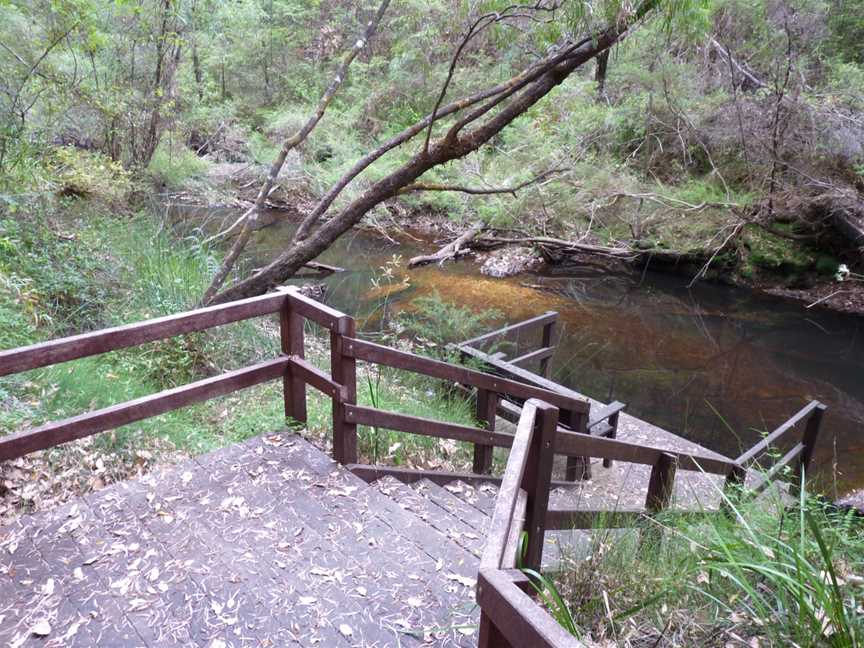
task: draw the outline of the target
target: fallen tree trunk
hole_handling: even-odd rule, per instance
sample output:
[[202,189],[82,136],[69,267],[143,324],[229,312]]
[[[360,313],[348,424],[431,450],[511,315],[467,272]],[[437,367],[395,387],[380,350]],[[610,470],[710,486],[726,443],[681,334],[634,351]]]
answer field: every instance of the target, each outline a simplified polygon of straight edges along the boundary
[[639,255],[628,247],[609,247],[599,246],[543,236],[516,238],[489,236],[482,239],[484,243],[507,245],[534,245],[552,247],[630,260],[634,259]]
[[442,264],[449,260],[454,259],[468,251],[464,249],[484,228],[483,224],[476,224],[463,233],[456,239],[433,254],[416,256],[410,259],[408,263],[408,268],[412,268],[435,263]]

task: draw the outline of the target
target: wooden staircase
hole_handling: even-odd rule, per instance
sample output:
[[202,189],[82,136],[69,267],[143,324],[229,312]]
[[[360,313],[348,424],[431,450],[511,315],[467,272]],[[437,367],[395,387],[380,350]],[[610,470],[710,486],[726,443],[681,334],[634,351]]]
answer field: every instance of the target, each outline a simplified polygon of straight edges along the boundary
[[[298,435],[280,434],[256,438],[151,474],[139,480],[119,483],[54,510],[22,518],[0,531],[0,646],[311,646],[476,645],[478,616],[473,589],[496,489],[455,484],[446,489],[426,481],[409,486],[387,478],[368,485]],[[46,638],[33,631],[51,628]]]

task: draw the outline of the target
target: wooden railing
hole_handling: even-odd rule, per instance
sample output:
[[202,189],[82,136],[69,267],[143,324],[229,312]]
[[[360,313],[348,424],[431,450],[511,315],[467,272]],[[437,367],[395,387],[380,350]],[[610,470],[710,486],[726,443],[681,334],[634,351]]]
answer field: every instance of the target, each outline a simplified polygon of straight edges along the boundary
[[[559,314],[554,311],[549,311],[540,316],[521,321],[453,345],[466,358],[481,362],[484,369],[511,379],[555,392],[573,399],[587,401],[582,395],[549,379],[550,362],[555,350],[554,338]],[[616,401],[592,411],[589,405],[588,414],[562,409],[559,418],[562,429],[615,439],[617,435],[620,414],[625,408],[626,404]],[[568,457],[565,476],[568,481],[592,479],[590,457],[575,457]],[[504,418],[514,422],[519,418],[519,409],[512,403],[501,400],[498,404],[498,414]],[[507,358],[509,353],[498,349],[503,342],[510,343],[514,334],[517,338],[515,349],[516,356]],[[536,338],[537,349],[532,345],[526,350],[525,337]],[[537,372],[531,371],[528,367],[539,360]],[[611,467],[611,460],[604,460],[604,467]]]
[[524,573],[517,569],[517,554],[520,550],[523,532],[528,535],[520,565],[536,570],[540,568],[558,416],[558,409],[546,403],[529,399],[524,405],[501,484],[480,565],[476,595],[481,611],[479,642],[481,648],[500,648],[530,646],[540,648],[582,646],[530,597],[531,586]]
[[[173,389],[0,438],[0,460],[11,459],[281,377],[286,417],[306,422],[306,386],[312,386],[332,399],[333,457],[368,482],[387,474],[406,482],[427,478],[440,484],[455,480],[496,482],[501,486],[480,570],[477,595],[482,611],[481,646],[579,646],[526,593],[531,587],[525,576],[514,569],[520,534],[528,533],[523,565],[539,569],[546,530],[603,527],[628,527],[669,507],[677,470],[695,471],[722,476],[730,493],[744,483],[748,467],[800,423],[807,421],[801,440],[776,463],[755,487],[760,491],[794,462],[796,478],[808,470],[826,406],[814,401],[736,460],[666,450],[572,430],[558,424],[563,413],[570,423],[579,415],[587,421],[589,406],[579,395],[567,390],[545,388],[552,381],[518,380],[467,368],[357,339],[355,319],[288,288],[276,293],[157,319],[0,352],[0,377],[270,314],[280,315],[281,353],[278,357]],[[393,367],[476,389],[477,417],[483,428],[454,424],[358,405],[356,367],[358,361]],[[548,508],[553,455],[591,457],[652,466],[643,509],[610,511]],[[468,442],[474,445],[473,473],[412,470],[358,463],[357,425],[376,426],[409,433]],[[330,332],[330,374],[305,360],[305,321],[310,320]],[[504,477],[491,476],[492,451],[496,447],[511,449]],[[518,419],[516,435],[497,432],[494,426],[499,407]],[[551,345],[552,314],[545,314],[531,324],[544,326],[544,344]],[[614,404],[599,415],[616,418],[621,409]],[[515,411],[505,397],[523,402]]]

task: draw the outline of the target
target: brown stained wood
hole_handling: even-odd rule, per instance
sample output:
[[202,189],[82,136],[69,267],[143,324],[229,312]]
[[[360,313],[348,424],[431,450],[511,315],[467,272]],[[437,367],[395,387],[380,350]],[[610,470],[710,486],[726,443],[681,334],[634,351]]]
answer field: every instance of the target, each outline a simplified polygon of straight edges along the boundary
[[[497,394],[478,388],[476,400],[476,419],[482,423],[487,430],[494,431],[495,427],[498,398]],[[491,474],[494,446],[475,443],[473,458],[473,472],[477,474]]]
[[[755,494],[759,494],[769,487],[773,482],[790,463],[801,455],[805,449],[804,444],[799,442],[782,457],[763,475],[759,477],[757,483],[752,486],[751,491]],[[796,467],[800,465],[800,460],[796,463]],[[796,477],[800,478],[796,473]]]
[[494,569],[481,569],[478,576],[477,601],[483,613],[512,646],[529,648],[584,648],[584,644],[568,633],[542,608],[516,585],[506,571]]
[[557,408],[542,402],[537,402],[533,433],[521,485],[527,494],[527,502],[525,514],[525,528],[528,538],[524,559],[524,565],[529,568],[539,570],[542,562],[542,553],[545,537],[545,522],[549,499],[550,484],[554,455],[555,439],[559,413]]
[[390,412],[369,407],[354,405],[345,405],[344,409],[346,420],[355,425],[364,425],[372,427],[378,427],[426,436],[451,439],[489,446],[510,447],[513,443],[513,436],[509,434],[493,432],[458,424],[441,422],[431,419]]
[[287,299],[283,293],[265,295],[145,321],[64,338],[0,352],[0,376],[7,375],[125,348],[180,335],[207,329],[238,321],[278,312]]
[[667,508],[671,500],[677,464],[677,457],[664,451],[658,458],[652,469],[648,486],[645,505],[646,509],[649,513],[657,513]]
[[827,408],[824,404],[816,402],[812,410],[802,437],[802,443],[804,447],[799,460],[795,473],[795,484],[799,485],[803,474],[805,478],[811,462],[813,452],[817,443],[824,413]]
[[568,409],[587,414],[590,408],[588,402],[581,397],[573,398],[545,388],[541,388],[448,363],[420,356],[358,339],[346,340],[346,352],[356,359],[423,374],[432,377],[472,386],[500,394],[522,399],[537,398],[563,409]]
[[589,430],[595,426],[614,417],[617,424],[618,414],[626,408],[626,404],[616,401],[615,401],[607,405],[591,412],[591,416],[587,425]]
[[[508,359],[507,362],[515,365],[521,367],[537,360],[546,361],[555,353],[555,347],[542,347],[536,350],[526,353],[519,356]],[[540,374],[545,376],[541,365]]]
[[[592,510],[583,509],[549,509],[547,513],[545,523],[546,531],[580,529],[634,528],[647,519],[648,515],[647,511],[639,509]],[[689,511],[683,511],[671,510],[664,515],[687,519],[694,518],[711,517],[719,514],[719,510]]]
[[343,464],[358,463],[357,437],[357,422],[350,420],[346,412],[346,407],[356,404],[356,360],[344,351],[346,343],[356,334],[355,319],[342,315],[330,335],[331,347],[331,372],[333,381],[342,386],[341,393],[332,400],[333,450],[335,459]]
[[290,361],[286,356],[244,368],[123,403],[41,426],[35,429],[0,437],[0,460],[7,460],[23,456],[31,452],[48,448],[67,442],[154,416],[192,404],[282,377]]
[[[496,340],[515,332],[545,325],[556,321],[558,317],[558,313],[553,311],[549,311],[542,315],[522,321],[470,339],[460,343],[460,346],[475,346],[486,343],[492,340]],[[549,346],[548,343],[543,346]]]
[[736,459],[737,463],[745,467],[750,463],[756,459],[773,444],[812,412],[818,411],[824,411],[825,407],[818,401],[813,400],[807,405],[784,423],[751,448]]
[[703,472],[712,474],[726,475],[737,466],[734,461],[713,458],[641,445],[615,439],[605,438],[559,430],[556,436],[556,454],[604,458],[647,465],[654,465],[661,454],[666,453],[675,457],[680,470]]
[[333,380],[330,376],[304,359],[293,356],[290,359],[290,369],[293,375],[302,382],[311,386],[326,395],[335,398],[339,396],[341,385]]
[[481,560],[481,569],[488,568],[500,569],[507,551],[507,541],[510,536],[510,531],[519,491],[522,486],[527,467],[529,451],[532,446],[532,437],[536,434],[535,425],[538,403],[529,400],[523,408],[522,417],[519,422],[504,474],[499,489],[485,548]]
[[[491,355],[463,343],[455,347],[463,354],[482,361],[492,367],[511,380],[523,385],[535,387],[557,395],[555,400],[536,394],[529,396],[542,399],[563,410],[567,409],[587,415],[590,410],[590,405],[584,396],[560,384],[532,372],[516,366],[509,362],[495,358]],[[514,393],[510,395],[522,398],[520,394]]]
[[[280,311],[280,336],[282,353],[301,360],[305,357],[304,318],[294,309],[292,300],[288,299]],[[283,379],[283,393],[285,417],[306,423],[307,415],[305,381],[298,375],[299,369],[295,369],[294,364],[290,364]]]
[[298,292],[299,288],[295,286],[285,287],[280,289],[280,293],[287,296],[290,299],[292,310],[302,316],[332,331],[337,330],[342,320],[347,316],[341,312]]
[[554,347],[552,343],[556,321],[552,321],[544,325],[542,333],[541,343],[541,347],[553,349],[551,353],[540,360],[539,371],[540,375],[545,378],[549,378],[550,368],[550,359],[553,352],[554,354]]
[[521,536],[526,524],[527,518],[526,514],[528,501],[528,496],[525,490],[520,488],[517,494],[516,502],[513,513],[510,525],[510,531],[505,546],[505,551],[501,563],[501,568],[506,569],[515,568],[520,547]]

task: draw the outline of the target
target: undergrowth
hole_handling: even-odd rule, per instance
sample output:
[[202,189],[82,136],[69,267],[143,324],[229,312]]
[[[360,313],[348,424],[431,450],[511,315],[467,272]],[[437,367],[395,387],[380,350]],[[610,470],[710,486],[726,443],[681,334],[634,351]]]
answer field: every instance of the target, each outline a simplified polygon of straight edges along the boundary
[[662,530],[662,541],[643,541],[644,530],[595,530],[588,557],[571,557],[561,574],[533,579],[547,608],[564,627],[586,640],[610,641],[623,646],[784,646],[849,648],[861,645],[864,629],[862,598],[864,594],[864,524],[852,513],[839,512],[803,491],[797,502],[776,491],[757,501],[727,501],[732,515],[683,518],[661,517],[645,524]]

